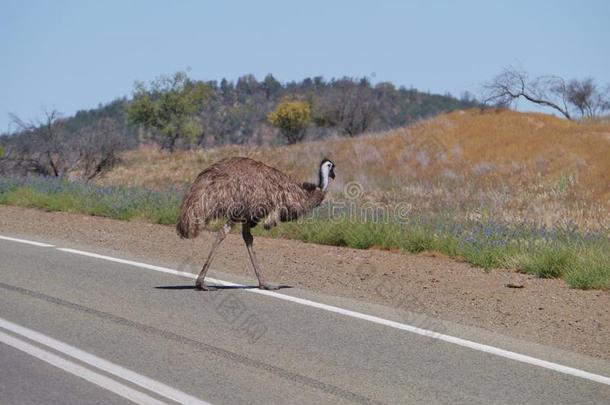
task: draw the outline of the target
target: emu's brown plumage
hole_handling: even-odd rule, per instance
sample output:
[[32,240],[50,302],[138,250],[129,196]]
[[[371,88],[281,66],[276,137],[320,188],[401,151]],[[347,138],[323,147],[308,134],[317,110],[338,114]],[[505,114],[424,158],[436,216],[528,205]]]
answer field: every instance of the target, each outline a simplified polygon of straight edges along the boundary
[[270,229],[279,222],[293,220],[319,206],[324,198],[328,177],[334,178],[333,163],[326,159],[320,164],[320,181],[318,185],[310,183],[297,183],[285,174],[274,168],[252,159],[241,157],[234,157],[224,159],[210,166],[200,173],[193,183],[182,201],[177,231],[182,238],[195,238],[199,233],[200,229],[212,221],[222,220],[227,222],[218,233],[207,260],[203,267],[196,284],[200,289],[209,289],[203,282],[212,260],[216,249],[234,224],[242,223],[242,234],[261,288],[272,288],[265,284],[252,247],[253,238],[249,230],[263,220],[265,229]]

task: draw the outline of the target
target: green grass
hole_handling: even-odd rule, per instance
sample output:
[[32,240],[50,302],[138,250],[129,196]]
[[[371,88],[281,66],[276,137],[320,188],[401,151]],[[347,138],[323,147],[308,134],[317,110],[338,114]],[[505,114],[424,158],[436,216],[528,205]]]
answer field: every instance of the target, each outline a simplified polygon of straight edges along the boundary
[[[513,269],[545,278],[562,278],[572,287],[586,289],[610,289],[610,242],[607,233],[584,234],[574,229],[542,229],[522,224],[497,223],[491,220],[459,221],[449,213],[440,212],[435,215],[414,215],[405,221],[352,221],[344,213],[333,219],[323,215],[326,210],[320,210],[312,215],[296,221],[282,224],[267,232],[260,226],[254,229],[255,234],[301,240],[305,242],[362,249],[375,248],[415,253],[432,251],[459,258],[484,269],[503,268]],[[182,190],[153,191],[140,188],[102,187],[87,183],[71,182],[61,179],[25,178],[0,178],[0,204],[37,208],[49,211],[61,211],[101,216],[125,220],[139,220],[172,225],[176,222]]]
[[520,268],[523,272],[537,275],[543,278],[556,278],[565,276],[577,263],[577,255],[570,248],[553,246],[551,247],[541,248],[524,257]]
[[43,209],[47,211],[60,211],[100,216],[124,220],[131,220],[138,219],[161,224],[174,224],[177,218],[181,192],[174,191],[162,192],[151,191],[137,188],[113,187],[101,187],[85,183],[74,183],[59,179],[28,179],[1,179],[0,184],[0,204]]
[[326,219],[315,218],[279,225],[269,233],[256,227],[254,232],[259,235],[296,239],[313,243],[337,246],[346,246],[359,249],[376,248],[391,250],[400,250],[411,253],[426,251],[440,252],[448,256],[460,258],[476,266],[489,270],[496,268],[514,269],[522,272],[536,275],[542,278],[563,278],[572,287],[584,289],[610,289],[610,243],[606,235],[579,235],[579,233],[559,231],[550,235],[546,231],[542,233],[525,228],[516,231],[510,227],[504,228],[504,232],[517,234],[513,240],[485,239],[485,231],[476,238],[465,238],[459,232],[453,233],[439,232],[432,222],[427,225],[416,224],[354,223],[346,219],[331,221]]
[[582,255],[576,258],[563,277],[570,286],[583,289],[610,289],[610,282],[609,271],[610,261],[608,258],[608,252],[590,250],[582,252]]

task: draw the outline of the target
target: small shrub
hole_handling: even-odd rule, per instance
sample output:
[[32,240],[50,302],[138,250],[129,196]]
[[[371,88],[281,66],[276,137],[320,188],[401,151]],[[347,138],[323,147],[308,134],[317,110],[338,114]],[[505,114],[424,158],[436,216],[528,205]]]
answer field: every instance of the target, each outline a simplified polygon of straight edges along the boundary
[[526,273],[535,274],[543,278],[556,278],[561,277],[569,272],[571,268],[575,265],[575,255],[569,249],[552,246],[548,246],[533,252],[527,256],[522,265],[521,270]]
[[412,227],[406,227],[405,231],[403,232],[401,245],[402,249],[412,253],[418,253],[429,250],[433,250],[435,245],[434,237],[430,233],[423,229],[418,227],[410,228]]
[[577,257],[572,266],[564,275],[566,282],[572,287],[584,289],[610,289],[610,251],[595,248],[591,249],[584,249]]
[[508,252],[504,249],[500,247],[490,246],[469,246],[464,249],[462,253],[464,258],[470,263],[476,266],[481,267],[487,270],[504,267],[508,259]]

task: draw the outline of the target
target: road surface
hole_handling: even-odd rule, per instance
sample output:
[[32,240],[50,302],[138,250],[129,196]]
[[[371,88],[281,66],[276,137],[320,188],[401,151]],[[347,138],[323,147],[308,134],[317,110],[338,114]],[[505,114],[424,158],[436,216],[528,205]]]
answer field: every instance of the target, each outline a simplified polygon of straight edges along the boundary
[[132,262],[120,252],[99,252],[95,246],[72,246],[53,241],[31,244],[23,236],[1,235],[0,250],[0,404],[208,403],[215,404],[260,404],[417,403],[512,404],[516,403],[595,404],[610,403],[610,365],[598,360],[589,364],[586,357],[571,357],[569,367],[559,361],[562,356],[548,349],[553,361],[540,357],[518,357],[530,349],[505,351],[495,342],[460,340],[444,328],[442,335],[427,331],[443,325],[432,320],[398,315],[372,316],[383,310],[363,303],[335,305],[328,298],[290,288],[267,294],[229,283],[213,293],[193,290],[193,276],[157,266],[154,258]]

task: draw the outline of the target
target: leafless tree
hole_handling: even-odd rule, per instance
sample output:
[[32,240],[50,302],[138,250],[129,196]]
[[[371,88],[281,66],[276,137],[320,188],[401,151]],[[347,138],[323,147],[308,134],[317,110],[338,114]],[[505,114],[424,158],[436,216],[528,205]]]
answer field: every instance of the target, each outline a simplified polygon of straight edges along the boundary
[[116,129],[114,122],[109,119],[104,119],[97,122],[90,127],[86,127],[71,136],[73,139],[65,149],[71,167],[83,178],[90,180],[105,173],[111,169],[119,160],[118,151],[123,148],[123,142]]
[[605,91],[600,90],[591,77],[584,80],[571,80],[568,84],[567,89],[567,99],[579,112],[582,117],[593,117],[604,111],[610,109],[610,86],[605,89]]
[[568,84],[563,78],[556,76],[541,76],[532,78],[525,72],[509,67],[484,86],[485,94],[484,103],[502,106],[509,106],[517,100],[522,98],[535,104],[553,109],[561,114],[567,119],[572,120],[576,117],[591,117],[610,109],[610,99],[608,90],[602,93],[592,79],[578,80],[571,80]]
[[47,175],[58,176],[62,175],[62,165],[60,157],[59,148],[60,143],[58,138],[63,122],[60,117],[60,114],[55,110],[44,110],[44,121],[33,121],[27,122],[13,114],[9,114],[12,122],[18,132],[9,143],[7,150],[7,154],[4,159],[12,168],[24,171]]
[[531,102],[542,106],[549,107],[559,112],[569,120],[573,119],[568,108],[566,94],[566,86],[564,80],[555,76],[544,76],[533,79],[530,79],[527,73],[511,67],[506,69],[498,75],[490,82],[484,85],[485,93],[484,103],[489,104],[493,104],[501,106],[509,106],[516,100],[523,98]]
[[379,106],[378,100],[375,93],[370,86],[367,80],[363,79],[359,82],[349,78],[343,78],[332,83],[332,88],[329,95],[319,102],[321,111],[317,114],[316,123],[322,126],[329,126],[341,128],[342,132],[351,137],[355,136],[366,131],[378,116]]
[[18,128],[18,132],[5,140],[5,154],[0,160],[0,169],[3,173],[18,174],[22,175],[32,173],[58,177],[66,175],[74,175],[89,180],[106,172],[118,161],[118,151],[123,149],[124,142],[111,119],[101,119],[90,125],[71,131],[65,126],[65,122],[57,111],[53,110],[44,112],[45,117],[43,121],[36,121],[26,122],[15,115],[11,115],[12,122]]

